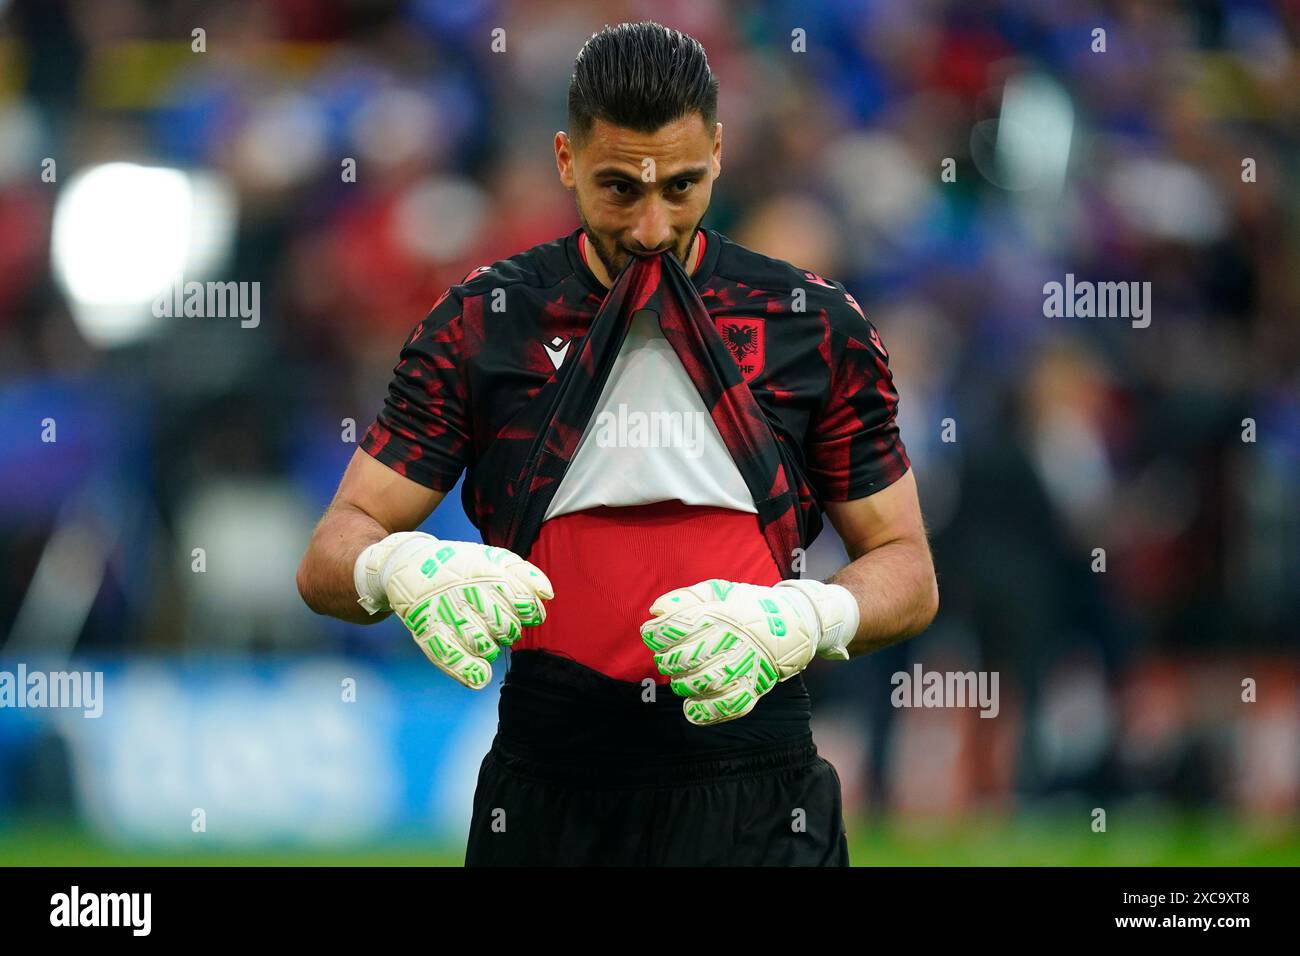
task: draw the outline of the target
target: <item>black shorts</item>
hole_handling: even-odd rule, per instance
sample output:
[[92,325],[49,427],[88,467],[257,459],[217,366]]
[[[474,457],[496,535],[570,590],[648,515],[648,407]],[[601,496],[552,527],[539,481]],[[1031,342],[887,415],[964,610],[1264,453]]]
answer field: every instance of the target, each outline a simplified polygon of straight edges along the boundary
[[465,865],[744,865],[845,866],[849,864],[838,774],[817,752],[808,728],[809,701],[800,677],[779,684],[745,717],[709,728],[693,727],[681,713],[681,699],[661,685],[649,703],[640,684],[612,680],[578,663],[540,651],[516,651],[503,684],[498,732],[479,772]]

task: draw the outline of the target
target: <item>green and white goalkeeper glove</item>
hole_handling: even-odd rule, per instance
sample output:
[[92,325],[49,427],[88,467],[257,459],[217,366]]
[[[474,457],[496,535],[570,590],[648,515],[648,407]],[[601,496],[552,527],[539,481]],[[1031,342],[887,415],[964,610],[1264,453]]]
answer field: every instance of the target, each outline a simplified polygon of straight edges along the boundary
[[666,593],[651,604],[652,619],[641,626],[642,640],[653,652],[659,672],[671,677],[670,688],[685,699],[682,707],[687,719],[695,725],[711,725],[748,715],[764,692],[804,670],[815,656],[847,661],[847,647],[856,633],[859,622],[858,602],[846,588],[811,580],[787,580],[770,587],[714,579]]
[[396,532],[365,549],[358,557],[354,567],[354,579],[361,606],[371,614],[391,610],[399,616],[428,659],[453,678],[473,690],[487,686],[492,678],[491,662],[499,656],[501,647],[510,645],[520,637],[522,627],[540,624],[546,618],[544,602],[555,596],[545,573],[509,550],[475,543],[441,540],[422,532]]

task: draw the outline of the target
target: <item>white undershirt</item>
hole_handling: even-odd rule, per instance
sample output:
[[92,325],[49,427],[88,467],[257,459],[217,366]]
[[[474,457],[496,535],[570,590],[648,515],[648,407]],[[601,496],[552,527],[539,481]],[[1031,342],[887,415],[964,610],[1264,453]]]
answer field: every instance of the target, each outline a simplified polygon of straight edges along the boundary
[[691,379],[661,331],[655,312],[643,309],[635,315],[574,456],[543,520],[600,506],[621,507],[676,500],[692,506],[713,506],[756,514],[752,497]]

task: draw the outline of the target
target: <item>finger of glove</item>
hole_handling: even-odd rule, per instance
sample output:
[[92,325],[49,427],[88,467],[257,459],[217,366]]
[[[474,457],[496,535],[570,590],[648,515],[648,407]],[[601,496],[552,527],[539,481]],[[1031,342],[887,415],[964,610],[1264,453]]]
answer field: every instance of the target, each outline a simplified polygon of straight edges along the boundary
[[688,642],[711,621],[719,642],[729,633],[749,638],[778,672],[786,676],[805,668],[813,655],[816,645],[815,638],[809,634],[793,606],[761,595],[756,607],[746,600],[718,601],[686,609],[654,619],[641,626],[643,642],[654,651],[661,652]]
[[403,622],[418,642],[436,625],[441,625],[440,633],[445,634],[446,639],[459,644],[461,650],[489,661],[499,655],[500,649],[490,636],[485,622],[470,608],[455,598],[458,587],[448,587],[427,594],[416,604],[393,605],[402,617]]
[[643,643],[653,651],[660,652],[691,642],[695,636],[711,636],[716,627],[715,622],[708,618],[702,618],[696,613],[696,609],[687,609],[686,611],[651,619],[641,625],[641,635]]
[[[750,687],[759,694],[765,693],[780,681],[780,673],[760,647],[748,642],[728,644],[728,648],[719,654],[705,656],[697,666],[680,669],[674,673],[671,667],[659,666],[661,672],[671,677],[669,685],[672,692],[684,697],[728,694],[741,685]],[[671,657],[673,651],[664,656]]]
[[429,660],[449,676],[470,689],[478,690],[488,685],[492,677],[492,667],[488,660],[470,653],[454,636],[448,627],[439,621],[433,621],[415,641]]
[[[441,550],[452,549],[446,554],[433,555],[441,562],[429,577],[419,560],[408,560],[394,572],[386,584],[391,607],[406,617],[408,612],[432,594],[452,594],[458,608],[470,608],[478,613],[483,628],[491,639],[511,643],[518,638],[521,626],[512,596],[501,597],[501,592],[508,585],[513,586],[514,578],[508,578],[502,566],[486,557],[486,553],[494,551],[508,560],[520,560],[508,551],[461,544],[459,549],[444,542],[434,542]],[[527,611],[535,617],[537,613],[530,603]],[[418,551],[409,557],[416,559],[422,556]],[[438,584],[431,590],[434,580]]]
[[482,586],[479,591],[482,602],[482,609],[480,615],[488,627],[490,635],[503,646],[509,646],[519,639],[522,633],[522,626],[511,594],[504,581],[491,581]]
[[718,627],[711,621],[706,621],[697,626],[687,630],[679,637],[672,624],[652,626],[642,636],[643,642],[657,652],[652,657],[660,673],[670,677],[679,677],[692,674],[719,663],[718,657],[727,653],[739,641],[735,634]]
[[491,575],[496,577],[509,576],[514,584],[523,584],[529,592],[536,588],[544,599],[550,600],[554,595],[553,588],[547,576],[537,567],[510,550],[494,546],[480,546],[479,555]]
[[513,643],[521,632],[517,615],[501,578],[489,579],[477,578],[451,589],[457,606],[474,614],[473,621],[482,625],[491,640],[506,644]]
[[515,581],[524,591],[542,600],[550,600],[554,598],[554,590],[549,578],[541,570],[531,563],[520,558],[517,563],[508,564],[504,568],[506,575]]
[[513,609],[522,626],[535,626],[544,622],[547,616],[545,601],[554,598],[553,589],[549,581],[542,572],[526,562],[506,568],[507,580],[513,599]]
[[434,600],[431,609],[437,618],[466,651],[489,662],[500,655],[500,647],[491,635],[489,625],[474,605],[483,606],[481,588],[477,585],[464,585],[444,590]]
[[709,726],[740,718],[751,712],[756,705],[760,695],[746,687],[740,687],[730,693],[711,697],[690,697],[683,701],[683,713],[688,721],[697,726]]
[[731,626],[726,606],[715,601],[686,607],[652,618],[640,626],[643,642],[654,651],[661,651],[688,641],[695,635],[706,631],[715,632],[720,628]]
[[543,596],[529,585],[520,583],[517,578],[507,575],[502,582],[510,600],[512,610],[522,626],[535,626],[545,621],[547,614]]

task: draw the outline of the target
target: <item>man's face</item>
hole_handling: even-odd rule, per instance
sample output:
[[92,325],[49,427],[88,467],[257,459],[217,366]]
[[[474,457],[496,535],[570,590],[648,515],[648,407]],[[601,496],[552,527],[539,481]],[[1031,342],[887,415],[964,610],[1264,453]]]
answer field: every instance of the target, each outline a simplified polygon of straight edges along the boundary
[[720,174],[721,124],[708,131],[698,111],[649,133],[640,133],[597,119],[587,140],[577,148],[563,131],[555,135],[556,160],[562,183],[574,192],[580,220],[590,242],[612,280],[632,255],[648,255],[669,250],[685,265],[697,229],[710,203],[713,180]]

